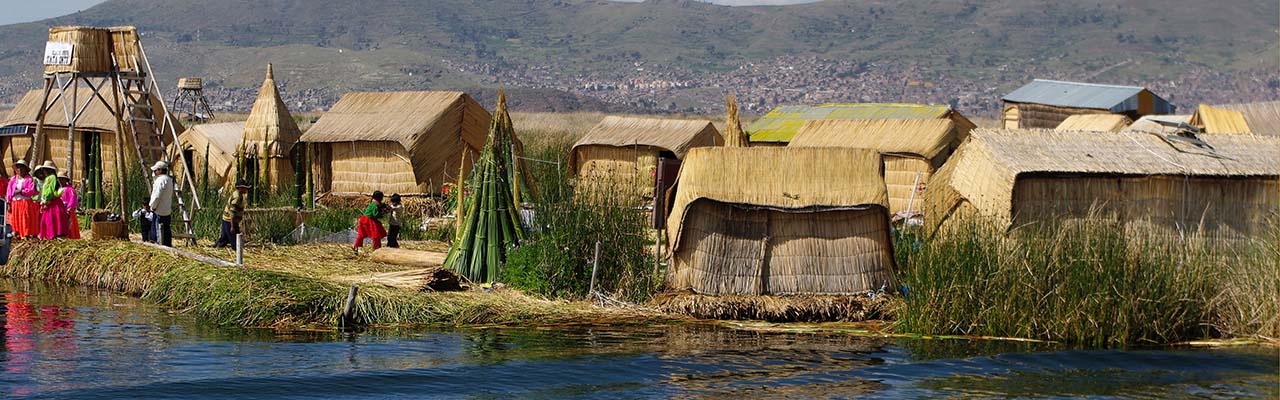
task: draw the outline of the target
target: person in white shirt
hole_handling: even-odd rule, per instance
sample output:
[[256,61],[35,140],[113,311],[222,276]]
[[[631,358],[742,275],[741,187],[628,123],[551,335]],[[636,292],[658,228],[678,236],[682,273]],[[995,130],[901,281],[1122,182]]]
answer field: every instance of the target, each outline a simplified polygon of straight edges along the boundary
[[146,208],[156,216],[152,222],[155,231],[154,237],[161,246],[172,247],[172,240],[171,215],[173,206],[175,183],[173,177],[169,175],[169,165],[163,161],[159,161],[151,168],[154,176],[150,198]]

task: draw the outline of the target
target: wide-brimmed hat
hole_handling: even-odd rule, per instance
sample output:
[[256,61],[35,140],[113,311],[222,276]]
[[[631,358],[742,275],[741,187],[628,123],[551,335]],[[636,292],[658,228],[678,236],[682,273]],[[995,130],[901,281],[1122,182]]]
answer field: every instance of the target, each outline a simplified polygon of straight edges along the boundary
[[64,171],[63,172],[59,172],[57,175],[57,179],[61,180],[64,179],[69,180],[71,179],[68,173]]
[[12,166],[19,167],[23,167],[29,169],[30,169],[30,167],[26,162],[25,160],[18,160],[12,164],[14,165]]
[[51,170],[50,174],[56,174],[58,170],[55,163],[51,160],[47,160],[41,165],[32,170],[32,173],[37,173],[45,169]]
[[238,188],[250,188],[251,186],[249,182],[247,180],[243,179],[238,179],[235,183],[235,187]]
[[162,169],[167,171],[169,168],[169,164],[163,161],[157,161],[151,168],[152,171],[162,170]]

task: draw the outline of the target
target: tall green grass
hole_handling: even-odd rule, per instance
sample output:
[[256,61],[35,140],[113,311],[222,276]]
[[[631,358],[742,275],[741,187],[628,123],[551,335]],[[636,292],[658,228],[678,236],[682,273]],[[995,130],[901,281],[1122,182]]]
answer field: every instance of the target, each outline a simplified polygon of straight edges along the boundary
[[[540,163],[530,168],[539,189],[534,199],[536,211],[532,236],[510,254],[501,280],[517,287],[547,296],[565,298],[582,298],[588,294],[592,271],[592,259],[596,242],[600,241],[600,258],[595,278],[598,292],[635,302],[650,300],[662,284],[662,273],[654,268],[654,261],[646,247],[653,244],[648,234],[648,213],[626,204],[610,193],[575,193],[566,165]],[[548,145],[533,155],[535,159],[567,161],[568,143],[559,145]]]
[[1122,346],[1149,343],[1164,343],[1228,335],[1274,335],[1278,328],[1275,302],[1278,256],[1274,245],[1267,247],[1256,241],[1224,242],[1195,237],[1188,239],[1134,230],[1112,220],[1096,219],[1085,222],[1027,226],[1010,233],[983,222],[971,221],[954,231],[929,239],[905,237],[896,245],[906,305],[897,315],[895,330],[931,334],[956,334],[1034,338],[1097,346]]

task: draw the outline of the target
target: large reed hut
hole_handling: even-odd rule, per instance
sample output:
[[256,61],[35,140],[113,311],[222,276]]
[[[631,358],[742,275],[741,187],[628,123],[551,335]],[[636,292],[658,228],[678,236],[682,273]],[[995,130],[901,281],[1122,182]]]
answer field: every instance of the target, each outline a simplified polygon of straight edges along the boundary
[[1229,110],[1240,112],[1249,128],[1251,132],[1255,134],[1272,135],[1280,135],[1280,101],[1214,105],[1214,107]]
[[813,106],[780,106],[752,122],[747,129],[752,145],[785,146],[807,121],[831,119],[836,120],[859,119],[950,119],[962,137],[976,126],[957,111],[945,105],[896,104],[886,103],[869,103],[847,104],[830,103]]
[[1172,114],[1175,108],[1172,104],[1143,87],[1109,85],[1036,79],[1003,97],[1003,127],[1011,129],[1045,128],[1050,129],[1057,128],[1068,116],[1080,114],[1122,114],[1134,121],[1144,115],[1161,114]]
[[608,116],[595,126],[572,147],[569,156],[569,165],[578,178],[580,189],[594,189],[614,193],[622,190],[627,198],[639,202],[649,202],[655,195],[655,177],[660,159],[682,159],[691,148],[722,145],[723,141],[720,134],[710,121],[700,120],[661,119]]
[[884,170],[884,179],[888,192],[890,213],[919,210],[923,202],[923,192],[932,174],[941,167],[961,141],[962,135],[950,119],[879,119],[875,120],[819,120],[806,122],[787,147],[837,147],[873,149],[882,155]]
[[208,174],[206,184],[212,188],[222,187],[229,182],[234,182],[234,168],[236,164],[236,153],[244,138],[245,126],[245,121],[193,125],[179,136],[179,142],[190,163],[193,178],[199,180],[205,179],[205,170]]
[[[69,140],[75,140],[75,150],[77,154],[72,171],[73,178],[82,183],[95,182],[111,183],[116,181],[116,133],[119,128],[116,118],[112,111],[99,100],[91,101],[77,120],[74,138],[69,138],[68,119],[63,106],[74,108],[68,98],[73,93],[69,90],[63,97],[50,96],[45,120],[42,144],[46,160],[54,160],[61,168],[65,168],[71,147]],[[0,156],[4,158],[5,169],[19,159],[38,164],[44,160],[31,160],[34,150],[32,146],[38,115],[44,95],[42,90],[33,90],[26,93],[17,104],[0,123]],[[138,162],[132,133],[126,133],[124,146],[126,158],[125,169],[134,168],[140,172],[142,167]],[[76,91],[76,101],[82,104],[94,94],[91,89],[82,88]],[[153,96],[150,104],[154,110],[163,110],[161,102]],[[176,118],[170,117],[178,131],[182,129]],[[105,91],[104,98],[111,100],[109,91]],[[161,137],[167,140],[164,144],[168,146],[172,140],[167,137]],[[127,132],[130,127],[127,123],[123,125]],[[150,135],[154,134],[149,130],[143,134]]]
[[295,185],[294,161],[301,158],[294,149],[301,136],[301,132],[281,97],[275,82],[272,65],[268,63],[264,81],[246,122],[243,130],[241,149],[244,159],[241,163],[246,171],[236,171],[232,176],[238,176],[249,180],[257,187],[274,188]]
[[719,148],[693,148],[683,161],[667,225],[672,262],[667,279],[669,287],[709,295],[808,295],[857,294],[892,286],[894,262],[889,233],[888,207],[879,154],[872,150],[841,148]]
[[1158,227],[1193,231],[1201,229],[1222,234],[1256,235],[1264,231],[1265,216],[1274,212],[1280,201],[1280,138],[1233,134],[1201,135],[1198,140],[1180,136],[1134,132],[1111,133],[1033,130],[976,130],[969,140],[935,176],[926,196],[926,222],[931,228],[972,215],[985,216],[1007,226],[1020,226],[1047,220],[1087,218],[1094,213]]
[[378,190],[388,193],[417,194],[437,193],[444,183],[455,181],[464,153],[470,153],[465,160],[469,164],[483,145],[491,116],[483,107],[467,94],[460,92],[417,91],[413,92],[363,92],[346,94],[301,136],[301,141],[315,144],[314,172],[317,192],[339,195],[365,194]]
[[1126,116],[1118,114],[1080,114],[1069,116],[1054,129],[1061,131],[1083,131],[1106,132],[1118,132],[1128,127],[1133,121]]

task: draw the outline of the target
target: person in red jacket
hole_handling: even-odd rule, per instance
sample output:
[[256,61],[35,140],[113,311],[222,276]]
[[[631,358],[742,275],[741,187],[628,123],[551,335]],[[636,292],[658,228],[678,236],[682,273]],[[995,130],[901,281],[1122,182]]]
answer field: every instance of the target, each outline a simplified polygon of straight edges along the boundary
[[383,203],[384,195],[381,191],[375,191],[372,195],[372,201],[362,212],[357,225],[357,237],[354,245],[353,252],[359,256],[359,250],[366,238],[371,239],[372,248],[376,250],[381,247],[381,240],[387,236],[387,232],[380,221],[386,210],[386,205]]

